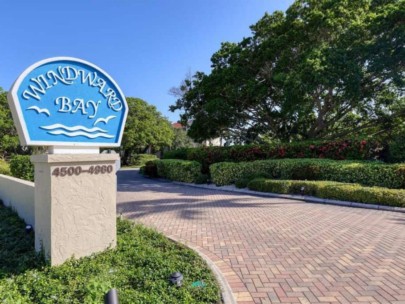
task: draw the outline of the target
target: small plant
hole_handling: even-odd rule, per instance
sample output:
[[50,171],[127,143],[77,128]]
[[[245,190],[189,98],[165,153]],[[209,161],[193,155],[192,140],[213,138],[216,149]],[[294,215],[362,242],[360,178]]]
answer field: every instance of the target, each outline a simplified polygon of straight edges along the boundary
[[34,233],[26,233],[26,225],[23,220],[19,218],[17,214],[9,208],[5,207],[0,200],[0,280],[10,275],[17,275],[31,268],[39,268],[45,265],[45,263],[42,256],[35,253],[34,246]]
[[34,167],[30,160],[30,156],[28,155],[16,155],[11,158],[10,165],[10,169],[12,176],[30,181],[34,181]]

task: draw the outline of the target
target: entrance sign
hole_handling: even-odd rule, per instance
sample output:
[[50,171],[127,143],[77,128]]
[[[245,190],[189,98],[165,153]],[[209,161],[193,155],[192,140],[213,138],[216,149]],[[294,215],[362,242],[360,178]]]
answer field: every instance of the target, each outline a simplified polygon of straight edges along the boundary
[[19,135],[20,140],[23,145],[62,146],[102,147],[113,147],[120,146],[128,110],[128,106],[122,92],[116,83],[105,71],[90,63],[80,59],[65,57],[55,57],[38,62],[28,68],[20,75],[11,88],[8,98],[10,106]]
[[30,156],[35,169],[35,247],[37,251],[43,251],[52,265],[59,265],[73,256],[77,258],[90,255],[116,246],[116,195],[117,179],[116,172],[120,154],[99,154],[99,147],[115,147],[120,145],[128,111],[128,106],[121,90],[112,78],[100,68],[88,62],[79,59],[67,57],[56,57],[37,62],[24,71],[16,80],[8,94],[8,100],[22,145],[32,145],[49,146],[48,153]]

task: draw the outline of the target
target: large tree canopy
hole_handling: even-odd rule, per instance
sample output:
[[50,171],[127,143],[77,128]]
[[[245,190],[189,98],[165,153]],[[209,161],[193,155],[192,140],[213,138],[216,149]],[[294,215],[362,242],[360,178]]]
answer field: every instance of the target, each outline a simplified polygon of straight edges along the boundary
[[155,106],[149,104],[142,99],[129,97],[125,100],[127,100],[129,111],[122,141],[122,148],[124,151],[124,162],[133,153],[143,153],[146,149],[150,149],[157,151],[166,146],[171,146],[174,136],[173,129],[169,121],[158,112]]
[[186,79],[178,91],[179,98],[171,110],[183,110],[181,117],[183,123],[192,121],[188,134],[197,141],[220,136],[231,137],[237,141],[250,142],[262,137],[286,141],[319,138],[327,139],[342,138],[355,133],[360,134],[389,133],[393,126],[404,120],[405,115],[404,83],[405,69],[405,0],[297,0],[287,11],[268,14],[251,27],[252,35],[238,43],[223,43],[220,49],[211,58],[212,70],[209,76],[199,71],[190,79]]

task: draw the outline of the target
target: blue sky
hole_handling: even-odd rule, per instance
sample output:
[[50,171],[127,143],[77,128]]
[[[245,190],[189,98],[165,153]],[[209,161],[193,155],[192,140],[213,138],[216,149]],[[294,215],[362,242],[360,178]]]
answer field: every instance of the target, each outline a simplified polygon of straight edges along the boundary
[[64,1],[50,0],[5,0],[0,3],[1,16],[0,21],[0,33],[2,41],[0,45],[0,86],[7,91],[16,78],[30,65],[40,60],[52,57],[65,56],[81,58],[99,66],[114,78],[126,96],[139,97],[156,106],[161,113],[172,121],[178,121],[178,114],[167,111],[169,107],[176,99],[168,94],[170,88],[178,85],[188,72],[203,71],[210,72],[210,56],[219,49],[221,42],[237,42],[250,35],[249,26],[257,22],[266,11],[270,13],[276,10],[286,10],[293,0],[128,0],[69,0]]

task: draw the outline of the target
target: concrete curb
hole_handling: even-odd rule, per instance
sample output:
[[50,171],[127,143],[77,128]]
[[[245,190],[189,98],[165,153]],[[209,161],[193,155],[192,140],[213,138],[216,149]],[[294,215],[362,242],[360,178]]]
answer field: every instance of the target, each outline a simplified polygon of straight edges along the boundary
[[224,304],[236,304],[237,302],[227,281],[220,270],[219,269],[211,259],[203,253],[196,247],[187,243],[187,244],[179,239],[176,238],[171,236],[165,236],[168,238],[177,243],[179,243],[191,249],[197,253],[207,264],[208,266],[214,274],[220,286],[222,299]]
[[405,208],[379,205],[371,204],[367,204],[355,202],[335,200],[331,199],[326,199],[309,196],[297,195],[281,194],[262,192],[236,188],[234,185],[230,186],[221,186],[198,184],[194,184],[181,182],[171,181],[175,184],[192,187],[220,191],[236,193],[266,197],[283,198],[287,199],[298,200],[310,203],[326,204],[339,206],[359,208],[377,210],[405,213]]

